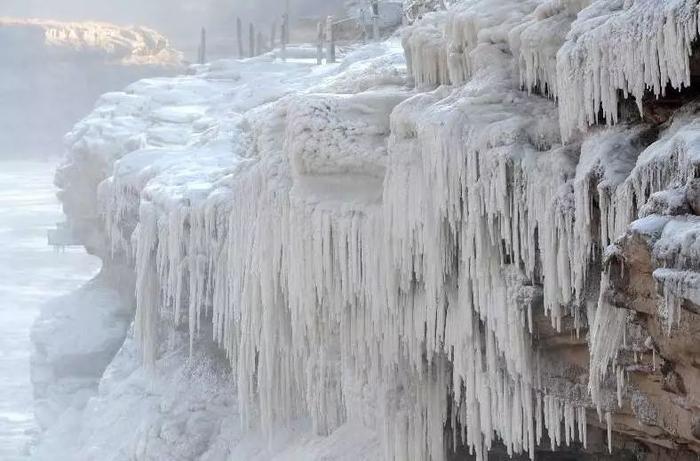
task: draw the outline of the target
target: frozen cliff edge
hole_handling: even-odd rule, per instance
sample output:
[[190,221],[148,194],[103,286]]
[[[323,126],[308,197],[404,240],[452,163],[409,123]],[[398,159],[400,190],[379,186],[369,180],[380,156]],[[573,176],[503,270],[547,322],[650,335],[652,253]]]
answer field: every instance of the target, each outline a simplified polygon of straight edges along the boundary
[[[693,44],[697,39],[698,2],[677,0],[595,1],[457,1],[449,10],[428,15],[403,31],[403,51],[393,41],[358,49],[339,65],[316,67],[304,62],[280,62],[269,56],[243,61],[221,61],[198,67],[195,76],[139,81],[124,92],[105,94],[95,111],[67,136],[71,151],[57,175],[66,212],[88,247],[105,260],[129,264],[135,271],[136,312],[133,331],[103,378],[98,397],[89,401],[75,459],[252,459],[256,458],[446,459],[454,453],[484,459],[489,452],[533,457],[538,450],[563,449],[582,453],[616,451],[611,459],[644,455],[692,459],[700,450],[700,418],[696,335],[699,320],[700,153]],[[118,411],[125,388],[137,396],[142,413]],[[107,440],[100,428],[115,423],[131,437]],[[281,427],[287,430],[299,450],[280,447]],[[648,54],[632,52],[637,41]]]

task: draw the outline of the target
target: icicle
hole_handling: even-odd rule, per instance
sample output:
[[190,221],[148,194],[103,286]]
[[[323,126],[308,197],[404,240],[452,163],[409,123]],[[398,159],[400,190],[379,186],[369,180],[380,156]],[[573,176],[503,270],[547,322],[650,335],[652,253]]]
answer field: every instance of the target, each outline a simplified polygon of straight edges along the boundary
[[616,391],[618,407],[622,409],[622,393],[624,386],[624,367],[617,367],[616,372]]
[[607,431],[607,438],[608,450],[611,455],[612,453],[612,416],[610,412],[606,412],[605,415]]
[[[625,310],[614,307],[606,302],[607,291],[610,289],[608,272],[606,271],[602,277],[600,298],[590,336],[590,352],[589,389],[594,403],[600,412],[602,402],[601,389],[601,383],[607,372],[609,365],[614,362],[625,335],[627,314]],[[620,384],[619,374],[617,383]],[[622,392],[620,387],[618,393]]]

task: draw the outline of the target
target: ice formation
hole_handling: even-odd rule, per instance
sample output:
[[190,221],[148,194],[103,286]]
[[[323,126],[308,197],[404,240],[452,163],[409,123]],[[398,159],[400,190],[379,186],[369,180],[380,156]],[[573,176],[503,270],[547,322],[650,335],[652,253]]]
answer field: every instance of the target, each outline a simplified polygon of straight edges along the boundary
[[599,110],[609,123],[617,122],[619,95],[634,97],[641,112],[644,93],[649,90],[656,97],[664,95],[667,85],[679,89],[690,86],[690,58],[693,43],[698,35],[698,6],[696,1],[661,1],[653,0],[617,1],[597,0],[579,14],[557,55],[557,76],[560,93],[560,115],[563,137],[568,138],[575,129],[585,130],[587,126],[598,123]]
[[[647,139],[647,125],[604,128],[567,144],[573,131],[595,123],[598,105],[609,121],[617,120],[617,89],[640,99],[647,85],[660,94],[667,82],[676,87],[689,84],[688,56],[697,25],[697,6],[683,1],[476,1],[458,2],[448,11],[428,15],[404,32],[405,71],[394,41],[357,50],[340,65],[314,69],[304,62],[281,63],[268,56],[237,62],[222,61],[196,68],[196,76],[138,82],[124,92],[106,95],[93,113],[68,136],[69,158],[59,173],[68,214],[87,232],[98,215],[106,237],[107,256],[131,260],[137,275],[135,335],[147,365],[154,366],[167,348],[167,331],[186,325],[192,355],[202,334],[210,334],[231,361],[242,425],[268,433],[299,418],[309,417],[317,434],[330,434],[350,420],[381,430],[385,459],[444,459],[448,450],[463,444],[481,460],[500,441],[509,454],[534,453],[546,434],[553,448],[578,440],[586,445],[587,407],[596,406],[605,417],[611,443],[612,409],[603,400],[602,382],[612,364],[620,390],[625,378],[614,363],[627,326],[627,310],[611,301],[611,266],[625,265],[610,245],[623,235],[655,193],[682,185],[697,175],[696,122],[680,116],[654,143]],[[571,400],[547,385],[539,348],[533,290],[542,289],[544,313],[556,332],[569,318],[577,331],[590,324],[590,400]],[[670,237],[656,243],[655,258],[669,262],[654,275],[664,285],[671,310],[678,310],[674,296],[696,297],[696,274],[675,273],[691,260],[689,238],[673,248]],[[643,46],[632,51],[631,42],[641,30]],[[412,77],[417,89],[404,87],[403,71]],[[605,259],[604,276],[589,269]],[[96,202],[85,197],[85,190],[100,190]],[[688,219],[689,233],[697,230],[697,220]]]

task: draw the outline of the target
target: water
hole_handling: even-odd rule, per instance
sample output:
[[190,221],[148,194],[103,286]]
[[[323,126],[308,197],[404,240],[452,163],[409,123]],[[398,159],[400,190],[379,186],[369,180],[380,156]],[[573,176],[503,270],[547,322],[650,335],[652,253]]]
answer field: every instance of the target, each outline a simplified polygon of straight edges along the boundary
[[43,304],[50,299],[73,291],[99,271],[99,260],[76,248],[58,252],[47,246],[47,230],[63,219],[52,182],[54,165],[46,162],[0,162],[0,461],[16,461],[26,459],[28,446],[35,432],[29,362],[31,350],[30,335],[31,326]]

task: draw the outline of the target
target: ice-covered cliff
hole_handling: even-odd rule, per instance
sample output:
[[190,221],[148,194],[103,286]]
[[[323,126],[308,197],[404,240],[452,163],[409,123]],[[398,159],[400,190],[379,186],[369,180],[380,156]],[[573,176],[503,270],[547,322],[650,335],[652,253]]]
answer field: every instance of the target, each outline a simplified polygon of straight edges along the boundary
[[[88,247],[107,262],[128,263],[135,272],[136,309],[133,330],[102,380],[98,397],[88,403],[80,436],[72,448],[76,459],[420,459],[534,455],[551,450],[629,457],[693,459],[700,450],[700,418],[696,334],[700,309],[700,208],[700,147],[696,145],[698,3],[690,0],[465,0],[423,17],[402,31],[402,50],[395,39],[353,50],[340,64],[317,67],[302,61],[281,62],[271,55],[244,61],[221,61],[197,67],[193,76],[143,81],[102,98],[95,111],[68,134],[69,154],[57,175],[66,212]],[[110,438],[108,428],[118,424],[129,437]],[[125,392],[140,410],[126,411]]]
[[30,155],[56,155],[61,153],[63,135],[82,117],[92,109],[95,99],[104,92],[123,88],[128,83],[141,78],[160,75],[174,75],[183,71],[181,54],[172,48],[165,37],[152,30],[136,27],[123,27],[102,23],[68,23],[42,20],[7,18],[0,17],[0,61],[2,65],[0,76],[0,98],[3,108],[0,114],[0,144],[4,156],[20,157]]

